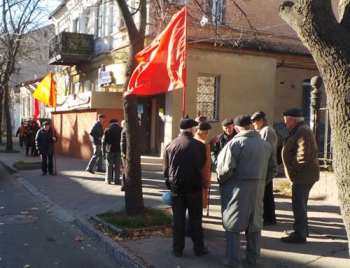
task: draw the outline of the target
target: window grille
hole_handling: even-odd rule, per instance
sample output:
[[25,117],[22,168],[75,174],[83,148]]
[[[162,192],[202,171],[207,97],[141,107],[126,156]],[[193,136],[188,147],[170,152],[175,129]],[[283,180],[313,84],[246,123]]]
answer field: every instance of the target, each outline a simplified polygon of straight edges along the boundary
[[218,121],[218,108],[219,98],[220,80],[220,76],[214,75],[198,75],[197,102],[197,115],[203,116],[207,117],[208,120],[213,121]]

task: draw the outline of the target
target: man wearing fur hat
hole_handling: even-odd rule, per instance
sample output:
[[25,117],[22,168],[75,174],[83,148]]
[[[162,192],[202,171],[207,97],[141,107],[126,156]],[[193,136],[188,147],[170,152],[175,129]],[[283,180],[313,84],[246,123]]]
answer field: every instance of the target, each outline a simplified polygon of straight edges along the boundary
[[188,210],[194,252],[196,256],[202,256],[208,253],[208,249],[204,245],[202,223],[202,185],[203,181],[201,173],[206,161],[206,149],[204,144],[193,137],[196,132],[196,127],[198,124],[195,120],[187,118],[179,121],[180,135],[172,141],[166,146],[164,156],[164,176],[166,179],[166,184],[171,193],[171,200],[173,215],[173,248],[172,252],[174,256],[181,257],[185,246],[186,210]]
[[240,246],[240,232],[245,232],[247,242],[245,264],[255,267],[260,256],[261,244],[261,232],[263,221],[262,215],[263,209],[263,198],[266,180],[271,180],[277,173],[277,166],[274,155],[273,149],[269,143],[261,139],[260,134],[252,129],[252,123],[250,115],[242,115],[234,118],[235,129],[238,134],[223,148],[218,157],[217,171],[221,200],[223,225],[226,232],[226,257],[223,261],[225,265],[236,267],[240,267],[242,260]]

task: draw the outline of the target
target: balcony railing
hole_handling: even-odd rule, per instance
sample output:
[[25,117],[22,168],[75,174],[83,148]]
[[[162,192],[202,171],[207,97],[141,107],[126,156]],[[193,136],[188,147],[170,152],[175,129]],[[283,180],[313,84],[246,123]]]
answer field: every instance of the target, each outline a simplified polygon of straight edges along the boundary
[[78,63],[89,61],[93,53],[93,35],[86,34],[74,33],[64,32],[60,33],[50,40],[49,55],[49,65],[74,65]]

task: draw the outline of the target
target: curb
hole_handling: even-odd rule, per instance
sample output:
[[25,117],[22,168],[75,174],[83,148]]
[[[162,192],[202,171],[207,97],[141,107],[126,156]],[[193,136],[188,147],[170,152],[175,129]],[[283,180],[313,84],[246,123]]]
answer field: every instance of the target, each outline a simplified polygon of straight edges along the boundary
[[150,266],[144,263],[141,259],[129,252],[129,250],[110,238],[99,231],[95,229],[93,225],[86,220],[78,216],[74,216],[53,202],[51,201],[49,197],[43,194],[34,186],[29,182],[22,177],[20,175],[17,170],[10,167],[0,160],[0,165],[5,168],[8,173],[11,174],[14,181],[22,186],[35,196],[46,202],[50,202],[53,206],[50,208],[55,216],[61,220],[67,222],[71,222],[75,224],[86,234],[91,238],[96,241],[101,248],[103,250],[113,258],[113,260],[123,267],[132,268],[146,268]]

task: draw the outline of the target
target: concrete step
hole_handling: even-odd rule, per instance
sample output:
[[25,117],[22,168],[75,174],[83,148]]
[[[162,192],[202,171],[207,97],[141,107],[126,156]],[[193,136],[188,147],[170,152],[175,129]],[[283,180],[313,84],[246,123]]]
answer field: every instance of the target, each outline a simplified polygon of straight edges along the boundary
[[142,170],[149,171],[163,171],[163,158],[154,156],[141,156],[141,166]]

